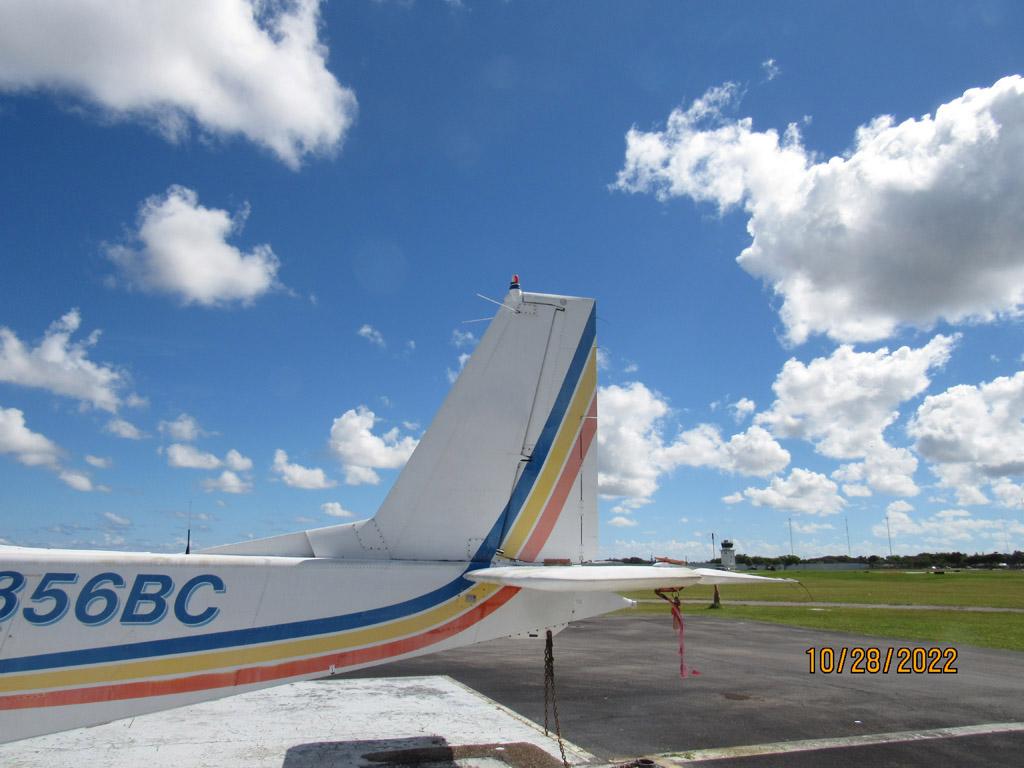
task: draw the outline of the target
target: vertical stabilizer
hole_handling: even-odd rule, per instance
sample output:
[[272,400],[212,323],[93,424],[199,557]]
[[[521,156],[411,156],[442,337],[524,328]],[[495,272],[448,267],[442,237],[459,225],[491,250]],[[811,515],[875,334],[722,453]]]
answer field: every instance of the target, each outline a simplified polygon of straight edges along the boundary
[[281,537],[216,548],[209,551],[236,554],[270,554],[279,541],[322,558],[489,561],[497,555],[530,562],[563,558],[577,563],[595,558],[597,543],[595,440],[596,430],[596,390],[595,301],[590,299],[522,292],[515,280],[503,303],[375,517],[368,520]]

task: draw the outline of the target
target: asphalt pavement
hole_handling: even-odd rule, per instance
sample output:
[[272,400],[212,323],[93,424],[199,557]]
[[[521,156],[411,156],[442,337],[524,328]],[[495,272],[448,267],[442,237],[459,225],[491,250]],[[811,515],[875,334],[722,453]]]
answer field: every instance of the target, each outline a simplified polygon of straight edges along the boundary
[[[686,663],[700,674],[680,679],[678,643],[669,615],[621,614],[575,623],[555,637],[555,671],[562,735],[606,762],[674,754],[684,762],[692,751],[782,743],[766,755],[739,758],[726,756],[703,764],[749,766],[788,765],[882,766],[1019,765],[1024,744],[1024,653],[959,646],[956,674],[809,674],[807,648],[916,646],[933,644],[796,628],[700,615],[686,618]],[[538,723],[544,723],[543,641],[501,640],[352,673],[348,677],[366,677],[446,674]],[[994,733],[936,737],[935,729],[1010,723],[1022,726]],[[890,743],[854,747],[842,741],[850,736],[902,733]],[[823,739],[821,748],[786,746],[808,739]]]

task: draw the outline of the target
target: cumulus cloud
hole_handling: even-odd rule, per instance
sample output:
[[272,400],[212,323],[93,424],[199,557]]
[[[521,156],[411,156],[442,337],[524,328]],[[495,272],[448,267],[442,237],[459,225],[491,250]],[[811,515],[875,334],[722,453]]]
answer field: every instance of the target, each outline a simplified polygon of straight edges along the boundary
[[201,451],[191,445],[174,443],[167,447],[166,452],[169,466],[176,468],[185,468],[207,470],[219,469],[222,463],[220,459],[211,453]]
[[94,486],[89,476],[82,472],[75,470],[59,470],[57,474],[60,480],[73,489],[82,492],[91,492],[95,490],[108,490],[104,487]]
[[83,459],[90,465],[98,469],[106,469],[112,466],[112,460],[108,457],[98,457],[90,454],[86,454]]
[[410,436],[401,436],[399,429],[395,427],[380,435],[372,433],[378,417],[362,404],[356,409],[350,409],[333,421],[330,433],[330,446],[342,463],[345,474],[345,482],[350,485],[377,484],[380,479],[375,470],[402,468],[419,442]]
[[11,0],[0,6],[0,89],[10,91],[49,90],[72,95],[114,117],[140,119],[155,124],[171,141],[185,137],[193,125],[205,133],[222,136],[239,135],[269,150],[290,167],[297,168],[305,155],[335,152],[358,112],[354,92],[340,85],[326,66],[327,50],[319,38],[319,0],[267,3],[256,0],[136,0],[114,4],[98,2]]
[[[456,328],[452,332],[451,343],[458,348],[470,348],[476,345],[478,340],[472,332]],[[599,349],[599,355],[601,354]]]
[[734,420],[738,423],[742,422],[752,414],[756,409],[756,403],[749,398],[743,397],[728,406],[733,413]]
[[608,522],[609,525],[616,527],[634,527],[638,525],[636,520],[622,515],[618,515],[611,518]]
[[130,286],[149,292],[165,293],[178,297],[185,305],[196,304],[209,307],[237,302],[248,304],[278,285],[276,277],[280,262],[268,244],[257,245],[247,253],[228,242],[228,238],[240,230],[248,213],[247,209],[234,219],[226,210],[205,207],[199,204],[196,191],[174,184],[165,194],[148,197],[140,207],[133,243],[108,246],[107,255],[120,270],[125,282]]
[[88,475],[78,470],[64,468],[61,464],[62,452],[59,446],[47,437],[28,428],[23,412],[19,409],[0,407],[0,454],[8,454],[23,465],[43,467],[55,473],[60,480],[70,487],[81,492],[108,491],[106,486],[94,485]]
[[202,485],[207,492],[218,492],[234,494],[244,494],[252,491],[252,486],[250,482],[241,478],[238,474],[230,470],[225,470],[216,478],[210,478],[203,480]]
[[328,478],[323,470],[319,468],[308,468],[288,461],[288,455],[284,450],[276,449],[272,467],[273,471],[279,475],[286,485],[296,488],[307,489],[324,489],[336,486],[336,482]]
[[[982,490],[984,485],[1015,477],[1024,477],[1024,370],[1009,377],[1002,377],[976,385],[961,384],[925,398],[908,425],[907,431],[916,440],[915,447],[919,454],[929,461],[942,486],[956,489],[959,504],[977,504],[989,501]],[[1002,485],[1004,496],[1007,487]]]
[[129,527],[132,525],[132,521],[127,518],[108,511],[103,513],[103,517],[111,524],[120,527]]
[[55,443],[41,434],[34,432],[27,427],[23,412],[19,409],[0,407],[0,454],[8,454],[26,466],[43,466],[56,469],[62,451]]
[[835,529],[833,525],[826,523],[806,523],[794,522],[792,527],[793,527],[794,532],[806,535],[814,534],[822,531]]
[[781,74],[781,69],[774,58],[769,58],[761,63],[761,67],[767,81],[772,81]]
[[774,477],[766,488],[746,488],[743,493],[755,506],[766,506],[778,510],[809,514],[828,515],[837,513],[846,505],[846,501],[839,495],[837,485],[826,476],[806,469],[793,468],[787,478]]
[[178,468],[183,468],[205,470],[214,470],[225,466],[229,469],[236,472],[242,472],[250,470],[254,464],[251,459],[243,455],[235,449],[230,449],[223,460],[210,452],[201,451],[194,446],[188,444],[174,443],[167,447],[166,452],[169,467]]
[[248,471],[252,469],[253,463],[251,459],[243,455],[235,449],[230,449],[225,456],[224,463],[229,469],[236,471]]
[[657,490],[661,476],[680,466],[709,467],[733,474],[766,476],[785,468],[791,456],[763,428],[756,426],[725,440],[716,426],[704,424],[679,433],[673,441],[665,438],[664,419],[669,413],[669,404],[639,381],[624,386],[614,385],[599,388],[598,394],[600,418],[598,425],[599,490],[603,495],[647,499]]
[[722,112],[739,94],[734,83],[711,89],[686,109],[674,109],[662,131],[628,131],[625,161],[616,188],[631,192],[652,192],[662,199],[683,196],[717,205],[721,212],[742,205],[753,242],[737,257],[741,268],[766,282],[782,300],[780,312],[790,342],[799,343],[818,332],[840,341],[869,341],[890,337],[902,324],[928,328],[938,321],[984,321],[1021,314],[1024,304],[1024,219],[1018,214],[1024,204],[1024,78],[1010,75],[989,87],[972,88],[930,114],[898,122],[891,116],[879,116],[857,129],[851,149],[844,155],[821,160],[803,146],[797,124],[790,124],[781,137],[776,130],[755,131],[751,118],[729,119]]
[[449,383],[454,384],[465,365],[471,357],[470,353],[461,353],[458,357],[458,369],[446,368],[446,377]]
[[922,347],[914,349],[904,346],[892,352],[884,347],[872,352],[858,352],[848,345],[839,346],[829,357],[819,357],[806,364],[794,359],[787,360],[772,386],[777,398],[769,409],[756,417],[756,422],[766,426],[778,437],[794,437],[812,441],[819,453],[832,458],[860,458],[885,443],[883,433],[899,416],[898,405],[925,391],[930,382],[929,370],[943,366],[948,361],[955,338],[939,335]]
[[0,381],[27,387],[44,389],[54,394],[74,399],[99,409],[114,413],[122,402],[118,392],[125,384],[125,375],[108,365],[95,363],[88,358],[88,351],[99,341],[100,331],[94,331],[84,340],[72,341],[72,336],[81,326],[81,317],[78,309],[73,309],[51,324],[36,347],[25,345],[13,331],[6,327],[0,327]]
[[146,434],[133,424],[125,419],[119,418],[115,418],[108,421],[104,428],[107,432],[123,439],[140,440],[146,437]]
[[355,517],[356,514],[346,509],[338,502],[324,502],[320,507],[322,512],[332,517],[341,518],[348,518]]
[[[969,511],[961,509],[946,509],[924,518],[916,519],[909,514],[913,508],[909,506],[896,508],[891,505],[887,512],[888,526],[884,520],[872,527],[872,534],[878,539],[887,539],[890,534],[894,538],[912,539],[911,549],[947,549],[972,543],[977,546],[980,539],[990,545],[1000,540],[1007,529],[1006,521],[995,519],[975,518]],[[1024,525],[1012,521],[1008,532],[1018,535],[1024,532]]]
[[385,348],[386,344],[385,340],[381,332],[368,324],[364,324],[357,330],[357,335],[367,340],[372,344],[381,348]]
[[171,439],[181,442],[192,442],[208,433],[203,430],[195,418],[186,413],[181,413],[174,421],[160,421],[158,425],[158,430],[163,434],[168,435]]

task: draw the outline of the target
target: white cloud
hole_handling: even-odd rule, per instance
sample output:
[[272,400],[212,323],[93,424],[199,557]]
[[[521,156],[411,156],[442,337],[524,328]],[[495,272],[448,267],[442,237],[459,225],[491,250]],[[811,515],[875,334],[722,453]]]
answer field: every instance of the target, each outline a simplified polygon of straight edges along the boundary
[[123,527],[128,527],[132,525],[132,521],[129,519],[108,511],[103,513],[103,516],[107,521],[116,526]]
[[765,75],[766,81],[772,81],[781,74],[781,70],[774,58],[769,58],[761,63],[761,67]]
[[225,470],[215,479],[211,478],[202,481],[202,486],[208,492],[218,491],[224,493],[239,494],[249,493],[252,489],[251,482],[244,480],[231,470]]
[[608,522],[609,525],[616,527],[634,527],[638,525],[637,521],[631,518],[620,515],[611,518]]
[[770,409],[757,415],[756,422],[767,426],[776,436],[800,438],[814,442],[819,453],[834,458],[861,458],[886,443],[882,434],[899,416],[898,405],[925,391],[930,382],[928,374],[931,369],[943,366],[948,361],[955,338],[938,335],[925,346],[914,349],[904,346],[892,352],[884,347],[872,352],[858,352],[848,345],[839,346],[829,357],[817,357],[807,365],[793,358],[786,362],[773,385],[776,398]]
[[1006,478],[1024,476],[1024,370],[1010,377],[1000,377],[976,386],[961,384],[924,399],[906,430],[916,440],[915,447],[919,454],[931,463],[931,468],[940,479],[940,485],[955,489],[959,504],[983,504],[989,500],[981,488],[986,484],[994,483],[998,487],[997,498],[1005,498],[1009,488]]
[[992,486],[992,490],[1000,505],[1009,508],[1019,508],[1024,509],[1024,484],[1016,484],[1004,478],[994,481]]
[[20,409],[0,407],[0,454],[10,454],[18,461],[27,466],[43,466],[53,469],[58,466],[61,450],[55,443],[41,434],[32,431],[27,427],[23,413]]
[[678,434],[674,441],[665,441],[663,421],[669,412],[668,403],[639,381],[624,386],[612,385],[598,389],[600,419],[598,423],[599,489],[605,495],[647,499],[657,490],[660,476],[680,466],[709,467],[732,473],[764,476],[780,470],[789,463],[789,454],[762,428],[755,426],[725,441],[716,426],[704,424]]
[[753,413],[756,409],[756,403],[752,400],[744,397],[733,403],[729,404],[728,408],[733,412],[733,417],[736,423],[741,423]]
[[176,468],[184,468],[206,470],[213,470],[226,466],[234,472],[244,472],[252,469],[253,463],[251,459],[243,455],[235,449],[230,449],[223,460],[211,453],[202,451],[194,446],[186,444],[174,443],[167,447],[166,452],[169,466]]
[[[870,496],[873,489],[885,494],[899,496],[916,496],[920,491],[913,478],[918,466],[918,459],[906,448],[896,448],[886,445],[870,447],[870,452],[863,462],[844,464],[831,474],[832,478],[851,485],[845,487],[855,488],[851,496]],[[860,490],[864,481],[869,487],[866,494]]]
[[[842,486],[843,493],[847,496],[852,498],[859,497],[869,497],[873,495],[871,489],[864,485],[855,483],[847,483]],[[833,474],[833,479],[837,479],[834,472]]]
[[186,468],[206,470],[212,470],[221,467],[222,463],[220,459],[211,453],[201,451],[193,446],[185,444],[174,443],[169,446],[166,451],[169,466],[176,468]]
[[472,347],[476,345],[478,341],[477,337],[470,331],[462,330],[457,328],[452,331],[451,343],[458,348]]
[[471,356],[469,353],[461,353],[458,358],[458,369],[454,370],[450,368],[446,368],[446,375],[448,382],[453,384],[457,380],[459,373],[460,373]]
[[145,291],[175,295],[186,305],[194,303],[209,307],[236,302],[248,304],[278,285],[276,277],[280,262],[268,244],[257,245],[248,253],[227,242],[227,238],[240,230],[248,211],[234,218],[225,210],[202,207],[194,190],[173,184],[164,195],[154,195],[145,200],[140,209],[135,233],[136,245],[114,245],[107,248],[108,257],[119,267],[126,283]]
[[99,341],[100,331],[94,331],[83,341],[73,342],[70,337],[80,328],[81,318],[78,309],[72,309],[48,328],[43,338],[35,348],[27,347],[12,330],[0,326],[0,380],[22,386],[44,389],[58,395],[72,398],[102,410],[115,413],[121,402],[118,391],[125,383],[124,375],[110,366],[96,363],[88,359],[88,350]]
[[824,333],[839,341],[871,341],[891,336],[902,324],[926,328],[940,320],[981,322],[1020,314],[1024,306],[1024,221],[1019,214],[1024,187],[1024,79],[1012,75],[941,105],[934,114],[898,122],[884,115],[857,129],[852,149],[846,154],[821,161],[803,146],[795,122],[780,136],[776,130],[754,131],[751,118],[726,119],[721,111],[738,96],[734,83],[710,90],[687,109],[673,110],[663,131],[628,131],[625,162],[616,187],[629,192],[652,192],[662,199],[680,196],[716,204],[721,211],[743,205],[753,242],[737,257],[741,268],[765,281],[782,299],[780,313],[790,341],[801,344],[810,334]]
[[722,496],[722,501],[727,504],[736,504],[742,502],[744,498],[743,494],[739,492],[736,492],[723,497]]
[[73,95],[115,117],[141,119],[155,124],[171,141],[185,137],[193,123],[204,132],[221,136],[240,135],[272,151],[283,162],[296,169],[305,155],[335,152],[355,118],[357,106],[353,92],[341,86],[326,66],[327,49],[318,37],[319,1],[307,0],[285,3],[265,3],[258,0],[140,0],[117,3],[61,1],[9,0],[0,7],[0,89],[11,91],[45,89]]
[[338,502],[328,502],[321,504],[321,511],[326,514],[332,517],[343,518],[348,518],[355,517],[354,513],[346,509]]
[[95,487],[88,475],[76,470],[58,470],[58,476],[60,480],[73,489],[82,492],[91,492],[95,490],[106,490],[105,487]]
[[902,513],[908,513],[914,510],[913,505],[903,500],[897,500],[888,504],[886,508],[887,513],[891,514]]
[[191,442],[207,434],[200,426],[196,419],[187,413],[182,413],[173,421],[160,421],[158,425],[158,429],[161,433],[166,434],[174,440],[182,442]]
[[317,468],[309,468],[293,463],[289,463],[287,452],[278,448],[275,452],[272,468],[274,472],[280,475],[285,484],[291,487],[305,489],[323,489],[335,486],[336,482],[327,478],[324,470]]
[[838,493],[838,487],[834,482],[824,475],[800,468],[793,468],[787,478],[774,477],[767,488],[745,488],[744,495],[756,506],[766,506],[779,510],[801,513],[826,515],[838,513],[847,503]]
[[350,409],[333,421],[330,433],[330,446],[342,462],[346,483],[350,485],[378,484],[379,478],[374,469],[392,469],[402,467],[411,455],[418,441],[410,436],[401,436],[397,426],[379,436],[372,432],[377,420],[375,414],[363,405],[355,409]]
[[368,324],[364,324],[357,330],[357,335],[363,338],[382,349],[386,347],[386,342],[381,332]]
[[108,421],[104,428],[107,432],[123,439],[138,440],[144,439],[147,435],[130,422],[121,418],[115,418]]
[[99,457],[88,454],[86,454],[83,459],[90,465],[98,469],[106,469],[112,467],[112,459],[108,457]]
[[596,363],[598,370],[602,370],[606,371],[610,369],[610,358],[609,353],[604,349],[598,346],[596,353]]
[[43,435],[28,429],[22,410],[0,407],[0,454],[8,454],[24,465],[45,467],[55,473],[60,480],[70,487],[81,492],[108,491],[106,486],[94,486],[89,476],[81,471],[63,468],[60,461],[62,452],[58,445]]
[[131,408],[141,409],[149,406],[149,402],[148,398],[141,396],[136,393],[130,393],[125,400],[125,405]]
[[795,533],[808,535],[817,533],[821,531],[834,529],[833,525],[826,523],[807,523],[793,522],[792,526]]
[[[909,513],[913,508],[909,506],[896,508],[891,504],[887,510],[888,526],[885,519],[872,527],[872,534],[879,539],[902,537],[906,545],[906,539],[912,539],[911,550],[933,549],[946,550],[972,543],[977,547],[980,539],[992,546],[1001,541],[1006,524],[1003,520],[974,518],[969,511],[961,509],[946,509],[924,519],[913,519]],[[1024,526],[1010,525],[1014,534],[1024,532]]]
[[225,456],[224,462],[228,468],[237,472],[242,471],[248,471],[252,469],[253,463],[251,459],[243,455],[238,451],[234,449],[230,449]]

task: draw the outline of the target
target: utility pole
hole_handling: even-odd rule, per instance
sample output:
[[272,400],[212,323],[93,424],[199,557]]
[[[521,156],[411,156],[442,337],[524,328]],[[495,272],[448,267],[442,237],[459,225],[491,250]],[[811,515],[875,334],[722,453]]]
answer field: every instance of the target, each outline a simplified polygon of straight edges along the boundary
[[712,555],[711,560],[713,561],[715,558],[715,535],[712,531],[711,535],[712,551]]
[[788,518],[789,529],[789,533],[791,549],[791,555],[795,555],[793,539],[792,517]]
[[850,542],[850,537],[848,523],[848,516],[844,515],[844,519],[848,549],[848,556],[852,556],[852,550]]
[[893,555],[893,549],[891,531],[890,523],[888,513],[885,517],[887,527],[887,531],[889,547],[890,557],[894,556]]

